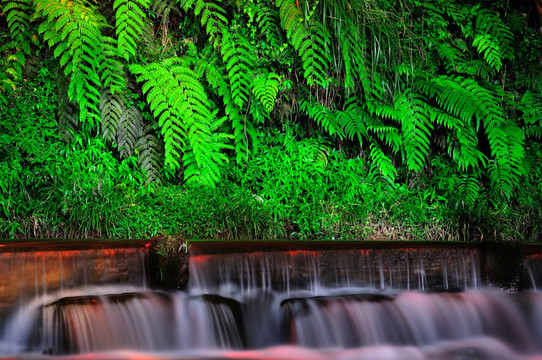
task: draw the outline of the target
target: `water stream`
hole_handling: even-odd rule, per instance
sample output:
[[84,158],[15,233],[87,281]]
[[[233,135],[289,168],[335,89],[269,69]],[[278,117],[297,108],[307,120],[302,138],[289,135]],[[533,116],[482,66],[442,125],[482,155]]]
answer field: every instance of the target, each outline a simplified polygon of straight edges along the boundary
[[[70,253],[55,254],[59,262],[43,264],[53,254],[5,253],[0,255],[0,269],[9,269],[16,292],[27,292],[16,297],[16,306],[4,307],[3,320],[0,324],[0,357],[36,359],[63,358],[68,359],[109,358],[128,359],[460,359],[542,359],[542,293],[535,291],[511,293],[485,287],[481,275],[480,254],[470,249],[401,248],[397,249],[302,250],[228,252],[219,254],[194,251],[190,259],[190,282],[185,291],[152,291],[146,286],[145,251],[117,250],[108,254]],[[55,267],[62,270],[56,277],[43,269]],[[99,261],[100,257],[117,259]],[[18,278],[26,284],[20,286]]]

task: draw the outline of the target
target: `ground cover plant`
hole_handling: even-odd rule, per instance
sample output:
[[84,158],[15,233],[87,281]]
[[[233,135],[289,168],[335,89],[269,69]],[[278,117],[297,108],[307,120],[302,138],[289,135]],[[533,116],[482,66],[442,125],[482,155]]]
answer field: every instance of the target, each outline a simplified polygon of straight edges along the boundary
[[542,35],[538,1],[390,0],[320,1],[121,0],[109,1],[75,0],[0,0],[0,237],[149,237],[163,232],[208,238],[322,239],[481,240],[539,241],[542,234],[542,71]]

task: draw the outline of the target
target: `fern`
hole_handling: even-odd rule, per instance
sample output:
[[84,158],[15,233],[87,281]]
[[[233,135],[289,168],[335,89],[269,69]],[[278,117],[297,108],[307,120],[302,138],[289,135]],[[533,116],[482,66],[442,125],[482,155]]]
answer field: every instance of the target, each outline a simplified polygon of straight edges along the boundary
[[256,20],[261,33],[265,36],[267,41],[271,47],[277,48],[281,46],[284,42],[282,33],[280,31],[280,20],[278,12],[265,1],[261,0],[262,1],[258,1],[257,8]]
[[370,145],[370,152],[369,156],[371,161],[371,172],[378,171],[381,177],[389,183],[392,184],[394,183],[397,173],[395,168],[390,158],[386,156],[380,147],[377,143],[373,141]]
[[457,69],[457,67],[464,62],[464,55],[462,51],[456,47],[451,44],[447,43],[441,43],[437,45],[437,52],[440,58],[443,62],[448,72],[452,72]]
[[474,35],[473,44],[484,59],[491,67],[499,71],[502,66],[503,60],[508,59],[514,59],[514,54],[512,44],[514,40],[513,34],[508,27],[495,12],[487,9],[482,9],[478,14],[476,21],[476,34]]
[[460,63],[456,67],[456,71],[461,74],[465,74],[469,76],[475,76],[480,78],[485,81],[490,81],[495,75],[495,69],[489,66],[485,61],[477,59],[472,60]]
[[21,49],[25,55],[30,55],[30,41],[29,26],[31,19],[32,12],[32,0],[10,0],[8,1],[2,1],[3,4],[2,11],[5,16],[12,39],[17,48]]
[[0,59],[0,63],[2,72],[0,76],[0,93],[9,92],[13,91],[17,89],[16,83],[21,79],[24,66],[26,61],[24,53],[21,51],[17,50],[15,42],[10,41],[9,42],[0,46],[0,52],[5,52],[5,59]]
[[116,137],[119,122],[125,111],[125,104],[126,99],[123,93],[116,94],[114,95],[109,89],[105,89],[102,93],[100,100],[101,131],[102,137],[107,141],[112,142]]
[[61,134],[63,141],[67,143],[74,139],[73,135],[74,135],[79,126],[79,110],[76,104],[70,101],[67,93],[68,91],[69,83],[65,76],[63,71],[59,68],[56,74],[55,78],[57,86],[57,96],[58,100],[57,109],[57,115],[59,127],[59,133]]
[[[395,153],[399,152],[402,145],[402,139],[396,127],[391,124],[385,124],[378,115],[383,113],[379,110],[372,113],[363,107],[359,105],[358,100],[356,96],[350,96],[345,103],[345,110],[337,112],[337,118],[342,129],[347,138],[352,139],[357,138],[361,147],[364,138],[371,142],[376,141],[375,138],[385,143]],[[379,109],[389,108],[381,105]],[[393,118],[398,119],[394,114]],[[393,113],[396,114],[395,110]]]
[[343,137],[342,130],[337,119],[336,115],[334,110],[330,109],[323,105],[317,102],[310,101],[305,95],[299,99],[299,104],[301,112],[302,111],[323,128],[326,132],[332,136],[337,135],[341,138]]
[[139,167],[146,173],[146,183],[147,185],[151,184],[160,185],[160,179],[159,172],[161,168],[161,160],[162,148],[161,143],[157,137],[153,133],[153,129],[151,125],[147,125],[141,129],[140,133],[135,145],[135,150],[138,155],[138,159]]
[[100,109],[102,121],[101,128],[102,137],[107,141],[117,140],[117,146],[121,156],[127,158],[137,153],[139,166],[144,172],[146,176],[146,184],[151,184],[160,185],[159,171],[161,167],[161,160],[162,148],[159,139],[154,135],[154,131],[152,125],[144,125],[142,112],[137,106],[133,105],[126,107],[125,104],[127,100],[123,93],[117,94],[113,94],[107,89],[102,94],[100,102]]
[[248,103],[251,93],[250,89],[252,81],[252,74],[254,66],[254,56],[249,42],[241,33],[233,34],[224,29],[222,38],[220,51],[227,70],[233,100],[236,106],[241,110],[245,108]]
[[458,165],[461,170],[465,171],[470,168],[476,168],[481,164],[485,164],[485,158],[483,154],[478,148],[478,140],[476,130],[470,121],[464,121],[437,108],[432,107],[428,109],[429,118],[432,122],[449,130],[448,139],[446,142],[448,152],[451,157]]
[[542,139],[542,101],[540,96],[536,96],[533,91],[527,90],[523,95],[520,102],[519,107],[523,115],[523,119],[525,123],[525,129],[526,135],[536,139]]
[[365,138],[369,137],[368,123],[367,119],[368,115],[362,109],[357,106],[352,106],[344,110],[337,112],[336,116],[340,127],[343,131],[346,137],[352,140],[356,137],[361,147]]
[[263,72],[255,76],[252,82],[252,91],[256,97],[264,107],[268,114],[273,110],[278,93],[281,82],[281,77],[275,73],[271,72],[263,71]]
[[102,85],[104,88],[108,88],[112,94],[123,94],[126,90],[126,76],[123,63],[120,61],[115,39],[103,35],[102,40],[102,51],[100,57],[100,69]]
[[137,106],[133,105],[124,110],[118,120],[116,138],[117,136],[117,146],[121,155],[127,158],[133,154],[138,140],[141,135],[142,129],[142,114],[140,110]]
[[[484,88],[472,79],[438,77],[422,83],[418,86],[422,92],[435,99],[441,108],[448,113],[459,118],[466,124],[476,121],[476,131],[483,126],[488,139],[491,153],[493,160],[490,165],[490,178],[492,186],[496,191],[505,197],[510,197],[514,188],[522,174],[524,153],[524,133],[513,120],[505,117],[498,100],[490,91]],[[467,159],[464,164],[473,164],[479,160],[479,152],[471,152],[477,159]],[[464,157],[470,152],[462,152]]]
[[135,58],[137,48],[138,38],[142,35],[146,20],[146,10],[148,10],[150,6],[150,0],[115,0],[113,6],[115,13],[116,25],[115,27],[118,40],[119,55],[127,61],[131,58]]
[[[224,107],[224,111],[228,118],[231,125],[233,135],[235,152],[236,156],[236,161],[240,163],[247,159],[251,151],[250,146],[252,143],[253,148],[257,147],[258,142],[256,130],[252,123],[236,104],[233,97],[232,90],[228,81],[229,77],[226,74],[226,66],[221,66],[218,56],[214,53],[210,53],[206,61],[207,65],[204,71],[206,80],[221,98]],[[253,110],[254,106],[252,104],[250,110]]]
[[215,40],[213,44],[217,44],[216,38],[220,34],[222,29],[225,28],[228,23],[226,12],[221,5],[222,1],[220,0],[216,0],[216,2],[199,0],[180,0],[183,10],[188,11],[192,9],[195,16],[199,16],[201,19],[201,25],[204,27],[207,34],[210,38]]
[[395,105],[400,114],[400,119],[406,158],[407,162],[407,168],[412,171],[421,171],[425,165],[425,160],[429,153],[429,148],[430,138],[433,127],[427,114],[426,105],[423,98],[415,93],[407,92],[400,96]]
[[145,66],[134,64],[129,68],[137,77],[138,82],[143,82],[142,90],[147,96],[147,101],[154,116],[158,120],[165,143],[165,163],[177,169],[181,167],[179,161],[182,156],[185,180],[189,183],[201,183],[212,186],[219,180],[220,174],[219,166],[226,159],[220,150],[229,146],[222,142],[222,137],[213,136],[213,126],[217,126],[213,119],[210,103],[203,87],[199,82],[194,72],[188,68],[180,65],[178,59],[168,59],[160,63],[152,63]]
[[477,177],[470,174],[464,174],[460,175],[455,188],[458,194],[461,194],[462,201],[469,207],[474,207],[475,203],[478,198],[480,190],[479,181]]
[[281,7],[279,12],[281,21],[282,28],[286,31],[288,39],[301,58],[303,67],[304,76],[309,86],[318,85],[325,87],[329,84],[329,80],[327,76],[327,71],[329,67],[329,62],[327,50],[329,41],[329,34],[323,25],[317,22],[308,22],[306,26],[298,8],[295,0],[279,0],[276,5]]
[[58,58],[66,76],[70,81],[67,93],[70,101],[77,103],[80,109],[80,121],[89,121],[99,123],[99,112],[98,108],[101,84],[99,72],[101,66],[100,62],[101,56],[101,28],[107,25],[102,15],[96,13],[92,7],[88,7],[77,1],[62,0],[58,1],[36,2],[36,17],[45,19],[38,28],[38,32],[43,34],[50,47],[54,48],[54,56]]

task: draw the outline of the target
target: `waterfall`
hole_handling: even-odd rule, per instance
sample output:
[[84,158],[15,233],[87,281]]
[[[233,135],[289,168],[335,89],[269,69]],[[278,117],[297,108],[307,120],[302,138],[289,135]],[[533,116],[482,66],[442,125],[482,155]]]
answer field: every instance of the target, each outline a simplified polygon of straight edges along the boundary
[[[158,291],[149,289],[146,283],[146,249],[88,250],[0,254],[0,269],[11,272],[1,284],[7,293],[0,296],[19,305],[4,306],[4,319],[0,324],[0,356],[35,356],[91,354],[104,358],[134,359],[142,356],[182,359],[372,359],[534,359],[542,355],[542,293],[534,291],[509,293],[483,286],[481,253],[471,248],[433,248],[429,247],[349,249],[297,248],[210,252],[195,246],[190,259],[190,281],[186,291]],[[525,266],[524,270],[535,281],[538,274]]]
[[313,251],[303,250],[255,252],[227,254],[199,255],[192,256],[190,260],[190,288],[192,292],[209,293],[217,293],[226,296],[241,296],[261,289],[289,294],[297,291],[304,290],[315,295],[324,294],[333,289],[358,290],[362,288],[376,290],[428,290],[453,291],[477,288],[480,283],[480,270],[479,255],[471,249],[449,249],[399,248],[401,249],[337,250]]

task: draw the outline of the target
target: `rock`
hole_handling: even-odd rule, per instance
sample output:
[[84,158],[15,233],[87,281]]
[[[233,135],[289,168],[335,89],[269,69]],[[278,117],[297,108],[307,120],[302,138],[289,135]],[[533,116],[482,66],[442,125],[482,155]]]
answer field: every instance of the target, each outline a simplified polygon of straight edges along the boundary
[[179,236],[169,235],[160,235],[151,239],[150,243],[148,256],[149,260],[150,286],[154,289],[170,290],[177,289],[184,289],[188,282],[189,267],[188,266],[188,245],[185,240]]

